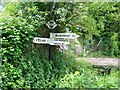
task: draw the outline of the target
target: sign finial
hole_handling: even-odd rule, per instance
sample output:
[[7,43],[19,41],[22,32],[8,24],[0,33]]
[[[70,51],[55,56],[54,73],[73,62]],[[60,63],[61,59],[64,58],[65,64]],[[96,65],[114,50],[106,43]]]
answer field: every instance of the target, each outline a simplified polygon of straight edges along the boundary
[[58,25],[54,22],[56,21],[51,20],[47,22],[46,25],[47,25],[49,29],[53,29]]

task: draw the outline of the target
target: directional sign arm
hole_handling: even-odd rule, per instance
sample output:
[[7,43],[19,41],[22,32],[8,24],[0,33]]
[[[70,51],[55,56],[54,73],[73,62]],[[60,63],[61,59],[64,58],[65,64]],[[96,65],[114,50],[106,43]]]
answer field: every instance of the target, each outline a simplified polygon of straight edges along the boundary
[[50,33],[50,38],[63,38],[74,39],[79,37],[80,36],[74,33]]
[[42,38],[36,37],[34,38],[33,39],[34,44],[35,43],[42,44],[49,44],[49,39],[47,38]]

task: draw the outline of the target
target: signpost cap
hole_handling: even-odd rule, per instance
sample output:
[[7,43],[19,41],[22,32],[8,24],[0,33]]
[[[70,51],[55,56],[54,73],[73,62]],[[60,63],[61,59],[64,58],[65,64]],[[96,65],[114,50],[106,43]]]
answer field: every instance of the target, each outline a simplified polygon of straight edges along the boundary
[[54,22],[56,21],[51,20],[47,22],[46,25],[47,25],[49,29],[53,29],[58,25]]

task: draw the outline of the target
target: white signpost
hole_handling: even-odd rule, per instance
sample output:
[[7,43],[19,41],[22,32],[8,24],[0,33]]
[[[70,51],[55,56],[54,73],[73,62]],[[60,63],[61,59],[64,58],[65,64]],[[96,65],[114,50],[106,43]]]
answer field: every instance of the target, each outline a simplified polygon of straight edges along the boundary
[[[34,37],[33,42],[36,43],[40,44],[44,44],[57,45],[68,45],[70,43],[68,42],[67,42],[63,39],[56,39],[44,38]],[[61,42],[61,40],[62,40],[62,41]],[[64,40],[64,41],[63,42],[63,40]]]
[[34,37],[33,41],[34,43],[43,44],[57,45],[66,45],[70,44],[67,39],[74,39],[79,37],[80,36],[74,33],[50,33],[50,38],[46,38]]
[[70,39],[74,39],[79,37],[80,36],[74,33],[50,33],[50,38],[59,38]]
[[74,39],[79,37],[80,36],[74,33],[50,33],[52,28],[53,29],[58,25],[54,22],[56,21],[51,20],[46,23],[46,24],[50,30],[49,29],[50,37],[51,38],[46,38],[34,37],[33,40],[34,43],[43,44],[49,44],[49,61],[51,59],[51,55],[50,54],[51,50],[50,45],[59,45],[60,47],[63,46],[70,44],[68,41],[68,39]]

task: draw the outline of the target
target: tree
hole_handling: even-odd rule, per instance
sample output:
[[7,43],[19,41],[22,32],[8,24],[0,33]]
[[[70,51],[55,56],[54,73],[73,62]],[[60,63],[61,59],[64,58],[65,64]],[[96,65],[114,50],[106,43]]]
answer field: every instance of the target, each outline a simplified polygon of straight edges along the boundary
[[89,6],[92,6],[89,8],[89,12],[96,21],[96,27],[98,28],[96,28],[99,32],[100,30],[100,37],[97,37],[102,39],[102,41],[100,47],[101,50],[103,54],[109,56],[114,55],[114,52],[112,52],[112,49],[114,45],[112,45],[114,41],[111,40],[113,39],[111,39],[113,35],[117,32],[118,34],[119,30],[119,22],[118,24],[119,20],[119,3],[113,3],[107,2],[109,3],[91,3],[93,4]]

